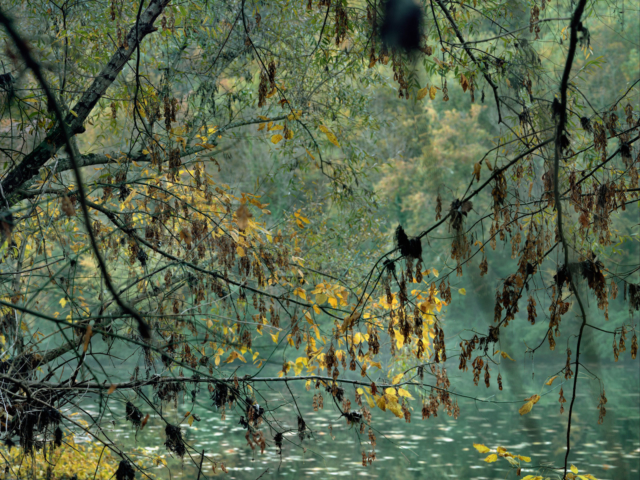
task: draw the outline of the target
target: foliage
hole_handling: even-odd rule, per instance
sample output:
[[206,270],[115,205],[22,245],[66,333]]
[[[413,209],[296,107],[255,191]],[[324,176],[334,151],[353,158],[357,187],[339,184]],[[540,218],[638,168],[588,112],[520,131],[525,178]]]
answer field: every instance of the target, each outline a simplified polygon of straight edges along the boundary
[[[120,465],[120,460],[112,454],[109,449],[99,444],[90,442],[85,444],[74,442],[73,438],[69,438],[65,445],[50,449],[47,453],[42,455],[30,456],[17,448],[3,449],[2,456],[8,469],[5,473],[5,478],[21,478],[25,477],[39,480],[44,479],[67,479],[76,478],[80,480],[94,479],[105,480],[113,478]],[[146,475],[152,474],[147,471]]]
[[[423,1],[420,9],[408,0],[291,2],[283,0],[93,2],[57,4],[10,0],[0,11],[6,50],[2,55],[1,183],[2,285],[0,389],[3,439],[15,439],[22,451],[5,462],[12,466],[55,445],[62,425],[91,438],[82,469],[91,470],[98,449],[119,459],[117,478],[131,478],[142,466],[103,433],[101,414],[85,413],[92,421],[80,424],[68,412],[95,400],[101,413],[121,402],[134,429],[143,429],[152,414],[163,422],[164,446],[172,456],[226,471],[225,465],[194,449],[180,424],[201,422],[202,409],[238,413],[249,449],[262,453],[287,441],[302,448],[311,436],[305,413],[288,385],[298,383],[314,389],[313,410],[330,405],[358,435],[368,433],[361,460],[365,466],[376,460],[375,416],[387,415],[409,422],[417,410],[424,420],[441,412],[458,419],[460,394],[449,377],[452,361],[469,384],[502,387],[501,363],[513,361],[523,342],[513,339],[516,322],[530,323],[522,352],[533,358],[547,344],[556,369],[547,386],[559,375],[572,384],[560,389],[559,408],[568,402],[566,455],[561,477],[580,476],[570,462],[572,417],[587,336],[613,337],[613,361],[628,349],[637,358],[637,337],[634,319],[608,311],[621,290],[629,312],[640,310],[635,219],[629,211],[638,201],[638,76],[624,47],[610,47],[620,60],[603,94],[597,71],[609,68],[595,51],[615,36],[596,22],[609,22],[610,7],[586,2]],[[498,286],[491,311],[472,326],[454,327],[455,307],[473,301],[472,281],[489,274]],[[298,414],[286,419],[264,398],[263,387],[287,388]],[[505,460],[519,470],[527,458],[499,448],[484,461]],[[542,392],[525,399],[521,416],[539,408]],[[605,378],[600,378],[599,424],[606,418]],[[419,11],[424,30],[414,21],[398,21]],[[166,415],[171,404],[178,418]],[[408,142],[398,132],[412,132]]]

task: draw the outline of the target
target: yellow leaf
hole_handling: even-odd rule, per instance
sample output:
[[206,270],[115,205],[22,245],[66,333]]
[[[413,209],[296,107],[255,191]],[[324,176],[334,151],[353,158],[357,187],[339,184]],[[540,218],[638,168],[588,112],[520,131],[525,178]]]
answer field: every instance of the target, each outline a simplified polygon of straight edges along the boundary
[[384,395],[383,395],[376,399],[376,404],[381,410],[386,411],[386,404]]
[[328,300],[328,296],[326,294],[322,293],[318,293],[317,295],[316,293],[316,303],[321,305],[322,304]]
[[271,142],[274,144],[276,144],[280,142],[283,138],[284,137],[280,134],[276,134],[271,137]]
[[551,377],[546,383],[547,386],[553,385],[552,384],[557,377],[558,379],[558,375]]
[[484,445],[482,444],[478,444],[474,443],[473,445],[476,450],[480,453],[486,453],[490,451],[490,449]]
[[385,394],[389,396],[391,398],[396,398],[396,389],[393,387],[389,387],[385,389]]
[[188,421],[189,426],[192,426],[193,423],[195,418],[194,419],[193,415],[190,415],[188,418],[187,423]]
[[529,401],[525,403],[519,410],[520,415],[524,415],[530,412],[532,408],[534,403],[531,401]]
[[497,449],[497,454],[501,456],[504,456],[509,455],[509,454],[505,448],[500,446]]
[[431,86],[429,91],[429,95],[431,99],[431,100],[435,100],[436,96],[437,90],[435,86]]
[[476,179],[476,181],[479,181],[480,179],[481,165],[479,162],[474,165],[474,168],[473,175]]
[[78,115],[74,110],[70,109],[69,111],[74,117],[78,117]]
[[64,298],[61,298],[59,302],[62,307],[64,308],[67,303],[67,302],[66,298],[62,297]]
[[541,396],[536,394],[524,400],[526,401],[530,401],[534,404],[538,403],[539,399],[540,401]]
[[393,377],[392,382],[393,385],[398,384],[402,378],[404,374],[405,373],[400,373]]
[[274,343],[277,343],[278,341],[279,333],[281,332],[278,332],[274,334],[272,333],[270,333],[272,339]]
[[374,408],[376,404],[375,403],[373,399],[367,395],[366,397],[367,403],[368,403],[370,408]]
[[318,128],[326,135],[328,140],[335,145],[335,146],[340,147],[337,138],[326,126],[322,125]]
[[246,363],[246,361],[244,357],[242,355],[235,351],[234,351],[232,352],[231,352],[227,359],[226,359],[224,363],[230,363],[234,361],[236,359],[238,359],[245,363]]
[[403,347],[405,338],[398,330],[394,330],[395,334],[396,344],[397,342],[397,348],[399,349]]
[[460,294],[462,295],[466,295],[466,289],[464,288],[460,288],[459,291]]
[[488,456],[483,460],[488,463],[492,463],[496,461],[497,461],[498,457],[496,454],[492,454]]
[[330,305],[334,308],[337,308],[338,304],[338,302],[336,298],[334,297],[329,297],[328,301]]
[[341,328],[342,331],[345,332],[351,328],[355,322],[359,319],[361,315],[361,311],[355,311],[345,318]]
[[107,394],[108,395],[112,394],[117,389],[117,385],[115,384],[111,384],[110,388],[108,389]]
[[316,314],[321,314],[321,309],[317,306],[319,305],[313,305],[313,309]]
[[353,337],[353,341],[354,345],[357,345],[363,342],[364,338],[363,336],[360,332],[356,332]]
[[417,100],[421,100],[426,97],[429,92],[429,87],[426,87],[419,90],[418,89],[417,96]]
[[518,455],[518,458],[523,461],[529,463],[527,462],[531,462],[531,458],[530,457]]
[[315,157],[312,155],[308,149],[305,149],[307,153],[311,158],[311,159],[315,161]]
[[404,413],[402,410],[401,406],[396,402],[388,402],[386,406],[395,416],[399,418],[403,418],[404,417]]
[[435,277],[439,277],[439,273],[437,269],[433,268],[432,270],[432,274],[433,273]]
[[246,255],[246,253],[243,247],[239,246],[236,249],[237,255],[240,257],[245,257]]
[[306,301],[306,292],[301,288],[299,287],[294,290],[293,294],[298,296],[304,300]]
[[364,394],[364,390],[361,388],[357,388],[357,392],[359,395],[363,395]]
[[514,361],[506,352],[502,351],[500,352],[502,357],[506,359],[508,359],[512,361]]
[[573,473],[577,475],[579,472],[578,468],[574,465],[572,464],[570,468]]
[[399,388],[398,391],[398,395],[402,397],[413,398],[410,393],[406,390],[402,388]]

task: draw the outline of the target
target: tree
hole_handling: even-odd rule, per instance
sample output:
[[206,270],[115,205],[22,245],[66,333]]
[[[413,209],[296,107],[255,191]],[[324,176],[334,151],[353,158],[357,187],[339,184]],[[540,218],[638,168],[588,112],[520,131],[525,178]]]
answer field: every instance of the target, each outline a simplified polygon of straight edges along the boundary
[[[297,418],[283,418],[262,399],[264,385],[285,385],[303,383],[316,389],[313,409],[322,408],[325,396],[345,421],[370,437],[362,465],[375,461],[375,417],[380,409],[410,422],[412,405],[420,401],[423,420],[441,410],[457,418],[460,409],[445,366],[452,363],[443,308],[452,303],[451,280],[485,275],[498,241],[511,246],[512,262],[496,266],[501,278],[492,319],[462,333],[456,364],[489,388],[500,358],[510,358],[501,339],[525,307],[532,326],[547,308],[544,331],[527,355],[565,340],[557,375],[545,380],[545,389],[560,375],[573,382],[560,391],[560,409],[568,401],[566,459],[549,476],[572,479],[580,472],[571,463],[571,427],[585,336],[612,335],[616,361],[631,335],[630,355],[637,356],[635,325],[627,318],[608,319],[608,306],[622,287],[631,312],[640,308],[634,238],[623,231],[634,226],[626,205],[638,204],[638,72],[616,79],[610,99],[594,99],[593,71],[603,59],[589,60],[594,40],[589,24],[609,11],[585,0],[558,3],[425,1],[420,8],[408,0],[289,2],[226,2],[153,0],[136,2],[73,2],[33,4],[15,0],[0,11],[4,32],[2,140],[2,231],[4,242],[1,390],[3,439],[16,440],[27,457],[41,448],[50,457],[71,431],[83,431],[118,456],[117,479],[148,471],[107,437],[97,417],[87,426],[60,412],[63,405],[82,410],[86,391],[96,395],[102,411],[113,403],[126,403],[126,417],[136,429],[144,428],[151,414],[163,420],[168,452],[191,459],[198,470],[224,468],[213,452],[197,452],[184,440],[182,427],[163,417],[163,407],[180,399],[191,405],[182,421],[199,422],[195,401],[207,397],[220,412],[236,411],[251,449],[282,448],[285,441],[300,446],[310,434],[305,410],[296,403]],[[468,152],[456,152],[455,134],[442,125],[463,125],[455,116],[426,131],[452,139],[446,153],[447,171],[418,177],[419,162],[407,161],[405,170],[390,169],[376,191],[434,207],[434,223],[417,214],[409,218],[415,237],[396,227],[393,247],[381,256],[385,233],[376,221],[375,166],[394,156],[393,137],[379,133],[406,120],[375,104],[380,87],[391,83],[415,116],[413,122],[430,122],[418,106],[434,100],[491,104],[480,128],[480,106],[466,120]],[[222,156],[249,144],[276,159],[306,206],[278,211],[283,222],[274,226],[266,200],[250,191],[254,179],[243,178],[247,191],[237,192],[221,174]],[[519,474],[529,457],[499,449],[486,462],[504,457]],[[446,261],[438,260],[443,251],[424,247],[443,226],[448,231]],[[346,225],[322,204],[330,201],[347,214],[366,217],[359,225]],[[444,149],[430,143],[406,158],[426,158]],[[519,411],[526,416],[542,397],[532,392]],[[588,310],[585,297],[595,295],[599,312]],[[606,398],[603,379],[599,420],[604,419]],[[19,477],[21,464],[7,460],[7,467]],[[139,364],[120,360],[116,352],[135,356]],[[624,272],[615,267],[617,258],[633,266]],[[379,370],[390,375],[387,381],[372,378]],[[110,372],[108,360],[128,370]],[[408,368],[394,370],[400,358]]]

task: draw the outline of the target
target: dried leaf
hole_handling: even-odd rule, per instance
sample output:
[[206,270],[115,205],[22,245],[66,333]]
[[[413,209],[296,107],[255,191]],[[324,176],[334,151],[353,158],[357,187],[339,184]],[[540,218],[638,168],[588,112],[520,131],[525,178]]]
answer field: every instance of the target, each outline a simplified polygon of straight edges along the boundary
[[322,125],[319,128],[326,136],[329,141],[335,145],[335,146],[340,147],[337,138],[326,126]]
[[253,216],[249,210],[243,203],[237,210],[235,214],[236,216],[236,223],[240,230],[245,230],[249,225],[249,219]]
[[529,401],[525,403],[519,410],[520,415],[525,415],[530,412],[534,404],[532,401]]
[[83,349],[83,353],[87,352],[88,347],[92,334],[92,327],[93,326],[89,325],[85,333],[84,338]]
[[140,428],[142,431],[146,425],[150,417],[150,416],[148,413],[143,420],[142,420]]
[[464,92],[466,92],[470,85],[468,80],[465,76],[465,75],[461,73],[460,76],[460,83]]
[[71,201],[67,196],[63,196],[61,200],[61,209],[66,216],[70,217],[74,215],[75,213],[75,209],[72,202]]
[[544,384],[548,386],[552,385],[552,384],[557,377],[558,379],[558,375],[556,375],[552,377]]
[[481,162],[480,164],[479,162],[474,165],[474,169],[473,174],[476,179],[477,182],[479,182],[480,178],[481,166]]

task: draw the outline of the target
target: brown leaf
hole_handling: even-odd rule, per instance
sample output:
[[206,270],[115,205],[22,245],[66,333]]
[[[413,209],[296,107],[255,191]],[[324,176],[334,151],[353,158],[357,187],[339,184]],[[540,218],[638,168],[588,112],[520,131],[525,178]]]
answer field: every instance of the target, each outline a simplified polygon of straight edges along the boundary
[[180,238],[187,243],[188,247],[191,247],[192,239],[192,235],[188,228],[183,228],[179,233]]
[[490,162],[488,161],[490,160],[487,160],[486,159],[485,164],[489,170],[489,171],[493,171],[494,168],[492,167]]
[[84,338],[83,349],[83,353],[87,351],[88,347],[92,334],[92,327],[93,326],[89,325],[85,333]]
[[479,182],[480,179],[481,163],[479,162],[474,165],[474,169],[473,174],[475,177],[477,182]]
[[143,420],[142,420],[140,428],[142,430],[146,425],[150,417],[150,416],[148,413]]
[[242,204],[237,210],[235,214],[236,216],[236,223],[240,230],[245,230],[249,225],[249,219],[252,218],[252,214],[246,206],[246,205]]
[[61,209],[66,216],[70,217],[74,215],[75,213],[75,209],[72,202],[71,201],[68,197],[64,196],[63,196],[61,200]]
[[108,395],[112,394],[117,389],[117,385],[115,384],[111,384],[110,388],[108,389],[107,394]]
[[460,74],[460,83],[463,89],[463,92],[466,92],[469,87],[469,82],[467,78],[466,78],[464,74]]

